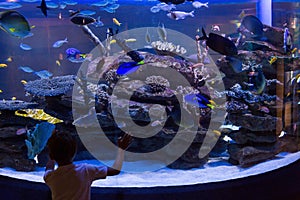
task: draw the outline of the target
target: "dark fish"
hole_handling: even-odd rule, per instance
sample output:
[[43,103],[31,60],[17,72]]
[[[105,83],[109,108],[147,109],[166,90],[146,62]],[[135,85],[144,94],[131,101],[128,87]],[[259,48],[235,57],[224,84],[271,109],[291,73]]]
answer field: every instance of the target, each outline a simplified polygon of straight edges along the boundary
[[247,15],[249,16],[246,16],[242,19],[241,26],[244,26],[249,32],[253,34],[253,37],[262,37],[263,33],[263,25],[261,21],[256,17],[252,15]]
[[0,28],[2,29],[11,35],[16,37],[23,38],[29,35],[30,33],[30,27],[28,22],[25,17],[16,11],[3,11],[5,12],[0,12]]
[[127,52],[127,55],[131,57],[130,58],[134,61],[138,63],[143,60],[144,60],[144,57],[136,51],[132,50],[132,51]]
[[264,90],[265,89],[266,81],[265,77],[261,68],[258,68],[257,71],[257,75],[254,80],[254,84],[256,91],[257,94],[261,94]]
[[[175,4],[176,5],[185,3],[185,0],[160,0],[158,1],[163,2],[169,4]],[[190,0],[188,1],[192,1],[194,0]]]
[[233,56],[237,55],[238,52],[236,47],[234,43],[230,40],[227,38],[226,38],[214,33],[209,33],[209,37],[207,37],[207,36],[203,28],[202,27],[202,32],[203,36],[198,39],[201,40],[206,40],[206,45],[213,50],[223,55],[229,56]]
[[119,75],[126,75],[134,72],[139,68],[139,64],[136,62],[125,62],[121,64],[118,68],[116,72]]
[[45,0],[42,0],[41,5],[36,7],[39,8],[40,8],[45,17],[47,17],[47,10],[49,10],[49,9],[46,4]]
[[216,104],[211,100],[210,100],[203,95],[201,94],[189,94],[184,97],[186,103],[187,102],[189,104],[196,106],[199,108],[208,108],[208,107],[212,108],[215,107],[211,104]]
[[95,23],[97,20],[94,18],[89,16],[83,15],[77,15],[73,17],[72,16],[71,20],[74,24],[81,25],[87,25],[93,23]]

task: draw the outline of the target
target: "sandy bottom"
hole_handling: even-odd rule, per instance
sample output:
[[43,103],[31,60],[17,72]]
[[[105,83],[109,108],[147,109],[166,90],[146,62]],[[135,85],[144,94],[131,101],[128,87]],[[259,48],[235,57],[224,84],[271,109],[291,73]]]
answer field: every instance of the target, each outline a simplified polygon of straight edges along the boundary
[[[292,163],[300,159],[300,152],[295,153],[280,153],[275,158],[248,168],[242,168],[229,164],[225,159],[212,159],[202,167],[188,170],[179,170],[164,168],[154,171],[147,171],[147,166],[154,163],[149,161],[129,162],[124,163],[128,171],[130,171],[130,168],[135,169],[141,169],[140,172],[123,172],[118,176],[108,177],[107,179],[95,181],[92,186],[99,187],[145,187],[164,186],[187,185],[197,184],[201,183],[218,182],[256,175],[277,169]],[[43,182],[44,168],[37,168],[37,170],[32,172],[19,172],[9,168],[0,168],[0,175],[37,182]],[[85,162],[93,164],[99,164],[100,162],[96,160],[80,161],[81,162]]]

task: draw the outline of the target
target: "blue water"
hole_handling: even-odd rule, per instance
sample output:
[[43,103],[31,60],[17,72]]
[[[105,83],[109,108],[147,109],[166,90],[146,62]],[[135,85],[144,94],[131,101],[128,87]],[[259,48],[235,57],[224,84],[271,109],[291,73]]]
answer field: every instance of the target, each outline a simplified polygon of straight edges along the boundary
[[[75,1],[77,5],[67,5],[65,9],[57,8],[53,8],[48,11],[48,18],[44,17],[41,11],[36,6],[40,5],[40,1],[30,3],[22,1],[16,2],[22,6],[15,9],[27,18],[31,26],[36,26],[31,31],[34,35],[28,38],[20,39],[14,37],[1,30],[0,33],[0,63],[6,63],[9,67],[0,69],[0,88],[3,92],[0,95],[0,99],[9,99],[14,96],[18,99],[27,100],[21,80],[28,81],[38,79],[36,75],[23,72],[18,69],[19,66],[29,66],[36,71],[46,69],[55,75],[53,76],[76,74],[80,66],[80,63],[73,63],[66,59],[65,49],[73,47],[78,49],[84,53],[88,53],[95,47],[94,43],[84,34],[79,26],[72,23],[69,17],[69,10],[89,10],[97,12],[92,16],[96,18],[100,16],[104,26],[97,28],[91,25],[88,26],[101,41],[106,40],[106,29],[111,28],[115,29],[118,28],[120,32],[135,28],[144,27],[155,27],[163,23],[166,28],[179,31],[193,38],[196,34],[196,30],[202,27],[208,29],[214,24],[220,26],[221,32],[226,34],[235,32],[237,27],[229,21],[235,20],[239,20],[238,15],[244,10],[246,14],[256,15],[256,1],[252,0],[246,1],[221,1],[213,0],[209,1],[209,8],[203,8],[197,9],[193,8],[190,2],[181,5],[177,5],[177,10],[189,12],[195,9],[195,17],[176,21],[167,17],[165,12],[152,13],[149,9],[160,1],[147,1],[143,0],[139,1],[121,0],[114,2],[121,5],[114,13],[109,13],[91,4],[100,1],[92,0],[88,1]],[[297,27],[299,27],[299,3],[294,3],[295,1],[273,1],[273,26],[281,27],[284,22],[297,18],[298,22]],[[58,48],[51,47],[55,41],[63,39],[67,37],[69,42]],[[31,46],[32,50],[26,51],[22,50],[19,46],[22,42]],[[112,18],[117,18],[122,24],[119,28],[112,22]],[[298,35],[294,40],[296,41],[296,46],[299,45]],[[10,57],[12,58],[12,63],[5,60]],[[56,64],[56,60],[60,61],[61,67]],[[63,59],[59,60],[59,55],[63,55]],[[51,1],[59,3],[64,1]],[[0,9],[0,11],[5,11],[5,9]],[[62,15],[60,20],[58,15]]]

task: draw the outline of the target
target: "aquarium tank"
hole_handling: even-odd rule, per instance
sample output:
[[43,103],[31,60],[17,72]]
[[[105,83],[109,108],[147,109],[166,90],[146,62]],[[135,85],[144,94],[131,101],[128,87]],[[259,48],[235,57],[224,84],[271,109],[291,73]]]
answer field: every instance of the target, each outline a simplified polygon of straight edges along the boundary
[[[79,144],[74,162],[103,163],[110,166],[115,158],[117,147],[117,139],[125,133],[132,133],[133,141],[126,153],[121,180],[109,179],[105,186],[122,186],[179,185],[233,179],[261,173],[286,165],[300,158],[300,125],[299,121],[300,91],[300,5],[299,1],[269,0],[231,0],[227,1],[211,0],[206,1],[174,0],[8,0],[0,2],[0,77],[0,160],[1,174],[20,178],[29,177],[42,181],[43,171],[48,159],[47,142],[54,129],[72,134]],[[147,182],[147,177],[157,177],[155,183]],[[171,175],[175,173],[181,177],[174,181]],[[191,172],[188,178],[184,178],[185,172]],[[225,177],[223,173],[231,170]]]

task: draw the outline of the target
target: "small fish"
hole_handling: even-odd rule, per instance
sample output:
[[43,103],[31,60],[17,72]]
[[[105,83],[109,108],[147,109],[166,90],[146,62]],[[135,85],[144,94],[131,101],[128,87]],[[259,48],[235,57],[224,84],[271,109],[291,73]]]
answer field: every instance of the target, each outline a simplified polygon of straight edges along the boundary
[[84,15],[89,15],[89,16],[97,14],[95,13],[97,12],[90,10],[82,10],[78,13]]
[[173,4],[169,4],[162,2],[164,3],[160,3],[156,5],[158,9],[159,8],[161,10],[168,12],[174,9],[176,9],[176,6]]
[[115,18],[111,19],[114,21],[112,22],[118,26],[121,26],[121,23]]
[[216,104],[211,100],[210,100],[203,95],[201,94],[189,94],[184,97],[185,102],[191,105],[197,106],[199,108],[208,108],[208,107],[212,109],[214,108],[214,105],[212,104]]
[[153,13],[157,13],[161,10],[160,9],[158,6],[154,6],[150,8],[150,11]]
[[217,136],[221,136],[221,132],[217,130],[213,130],[212,132]]
[[126,43],[130,42],[134,42],[138,41],[134,38],[129,38],[124,40],[126,41],[124,42],[128,42]]
[[82,15],[75,15],[75,16],[71,18],[71,20],[74,24],[81,25],[86,25],[94,23],[97,21],[96,19],[90,16]]
[[4,61],[8,62],[12,62],[13,60],[13,58],[11,56],[9,57]]
[[148,28],[147,29],[145,36],[145,40],[147,44],[150,44],[151,42],[151,37],[149,33]]
[[60,12],[58,15],[58,19],[60,19],[61,21],[62,17],[62,13]]
[[285,53],[287,53],[290,49],[291,51],[292,44],[292,40],[291,36],[292,37],[287,26],[286,28],[285,26],[283,36],[283,41],[284,45],[283,48]]
[[39,71],[33,73],[35,74],[41,78],[44,79],[51,77],[53,74],[50,72],[46,70],[43,70]]
[[269,61],[268,60],[269,64],[271,64],[271,65],[277,61],[277,56],[272,56],[270,60]]
[[4,63],[0,63],[0,68],[6,68],[7,66],[8,65]]
[[101,20],[100,16],[98,16],[97,21],[94,23],[92,24],[96,27],[100,27],[105,25],[104,24]]
[[189,12],[189,13],[181,11],[171,11],[166,15],[170,18],[176,20],[184,19],[189,16],[190,17],[194,17],[194,11]]
[[14,95],[11,99],[12,101],[13,99],[13,101],[17,99]]
[[28,83],[26,82],[28,81],[24,80],[19,81],[24,85]]
[[61,64],[59,60],[56,60],[56,64],[59,66],[61,66]]
[[291,54],[294,54],[297,50],[296,46],[295,49],[294,47],[291,51]]
[[159,36],[160,40],[165,41],[167,40],[167,33],[165,29],[164,24],[160,25],[162,26],[158,26],[157,31],[157,32]]
[[16,135],[22,135],[27,133],[27,129],[25,128],[21,128],[16,131]]
[[52,47],[57,48],[61,47],[63,44],[68,42],[67,37],[63,40],[59,40],[55,42],[52,46]]
[[96,3],[91,4],[91,6],[102,7],[103,7],[109,4],[109,1],[107,0],[101,0],[103,1],[99,1]]
[[266,80],[264,74],[263,75],[263,70],[260,68],[258,68],[257,71],[257,75],[254,80],[254,86],[256,90],[256,93],[259,94],[263,93],[264,90],[266,85]]
[[28,51],[32,49],[32,47],[31,46],[27,44],[21,43],[20,46],[20,48],[26,51]]
[[31,73],[35,71],[34,70],[27,66],[19,66],[19,69],[27,73]]
[[116,72],[117,74],[123,76],[121,75],[126,75],[134,72],[140,67],[138,63],[136,62],[125,62],[121,64],[118,68]]
[[38,9],[39,7],[46,18],[47,16],[47,10],[49,10],[49,9],[46,4],[46,1],[44,0],[42,0],[40,6],[37,6]]
[[208,2],[204,3],[202,3],[198,1],[194,1],[192,4],[193,7],[198,9],[199,8],[204,7],[208,8]]
[[0,89],[0,93],[3,93],[3,90]]
[[240,14],[238,16],[239,20],[240,19],[244,18],[246,14],[245,11],[246,10],[242,10]]

